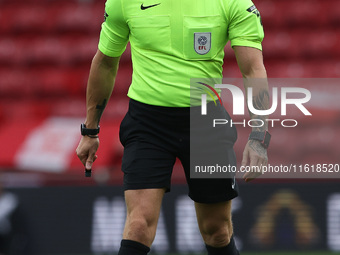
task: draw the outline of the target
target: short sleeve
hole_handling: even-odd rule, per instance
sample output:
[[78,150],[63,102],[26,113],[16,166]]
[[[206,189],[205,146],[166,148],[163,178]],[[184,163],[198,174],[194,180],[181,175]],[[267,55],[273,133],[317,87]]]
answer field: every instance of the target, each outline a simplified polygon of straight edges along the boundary
[[262,51],[262,43],[264,36],[264,32],[261,18],[260,13],[255,6],[251,0],[229,0],[228,3],[227,14],[229,22],[228,33],[229,40],[231,41],[231,47],[236,46],[246,46],[256,48]]
[[126,47],[129,37],[129,28],[125,20],[121,0],[107,0],[105,7],[104,21],[102,24],[98,48],[104,54],[111,57],[117,57],[121,55],[125,51]]

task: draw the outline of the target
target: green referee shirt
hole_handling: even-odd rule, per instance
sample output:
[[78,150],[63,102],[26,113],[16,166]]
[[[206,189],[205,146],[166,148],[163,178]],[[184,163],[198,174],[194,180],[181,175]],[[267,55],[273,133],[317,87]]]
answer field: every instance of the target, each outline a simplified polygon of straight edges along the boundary
[[224,54],[224,47],[229,39],[232,46],[244,46],[253,47],[261,50],[261,45],[264,35],[260,14],[251,0],[117,0],[107,0],[105,8],[105,18],[100,35],[99,50],[104,54],[111,57],[119,57],[124,51],[129,40],[130,41],[133,66],[133,72],[132,83],[129,89],[128,96],[133,99],[146,104],[173,107],[190,107],[190,78],[222,78],[222,69]]

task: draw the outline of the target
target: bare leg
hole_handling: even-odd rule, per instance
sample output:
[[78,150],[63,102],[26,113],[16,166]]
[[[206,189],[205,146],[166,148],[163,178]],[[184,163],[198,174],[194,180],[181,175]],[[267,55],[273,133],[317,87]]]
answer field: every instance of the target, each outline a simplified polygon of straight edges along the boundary
[[125,191],[125,198],[127,209],[127,216],[123,235],[123,239],[135,241],[143,244],[150,247],[155,237],[157,225],[158,220],[162,201],[165,191],[164,189],[143,189],[141,190],[129,190]]
[[231,200],[226,202],[219,203],[213,204],[207,204],[195,203],[197,218],[200,231],[204,241],[207,245],[218,248],[223,247],[229,244],[233,231],[231,217]]

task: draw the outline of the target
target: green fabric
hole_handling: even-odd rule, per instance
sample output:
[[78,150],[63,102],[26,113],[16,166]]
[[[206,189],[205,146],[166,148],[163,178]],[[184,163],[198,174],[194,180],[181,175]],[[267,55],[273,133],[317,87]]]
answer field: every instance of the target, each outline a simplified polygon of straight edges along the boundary
[[222,78],[222,69],[224,54],[224,47],[229,39],[232,46],[246,46],[260,49],[264,34],[259,13],[253,3],[249,0],[145,0],[142,7],[150,7],[142,10],[141,1],[131,0],[107,0],[105,10],[107,18],[102,27],[98,49],[107,56],[118,57],[124,52],[126,45],[130,40],[133,66],[133,73],[132,82],[127,96],[143,103],[154,105],[174,107],[190,107],[190,78]]

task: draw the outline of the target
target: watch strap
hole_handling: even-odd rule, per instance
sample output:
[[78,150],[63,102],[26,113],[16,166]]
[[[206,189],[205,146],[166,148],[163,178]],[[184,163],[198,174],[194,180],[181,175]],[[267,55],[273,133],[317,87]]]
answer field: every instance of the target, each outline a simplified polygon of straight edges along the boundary
[[254,131],[250,133],[248,140],[256,140],[260,141],[261,145],[265,148],[268,148],[270,142],[271,136],[269,132],[267,131]]
[[86,136],[94,136],[98,134],[99,134],[100,129],[99,125],[98,128],[94,129],[92,129],[86,128],[86,126],[83,122],[81,125],[81,135]]

